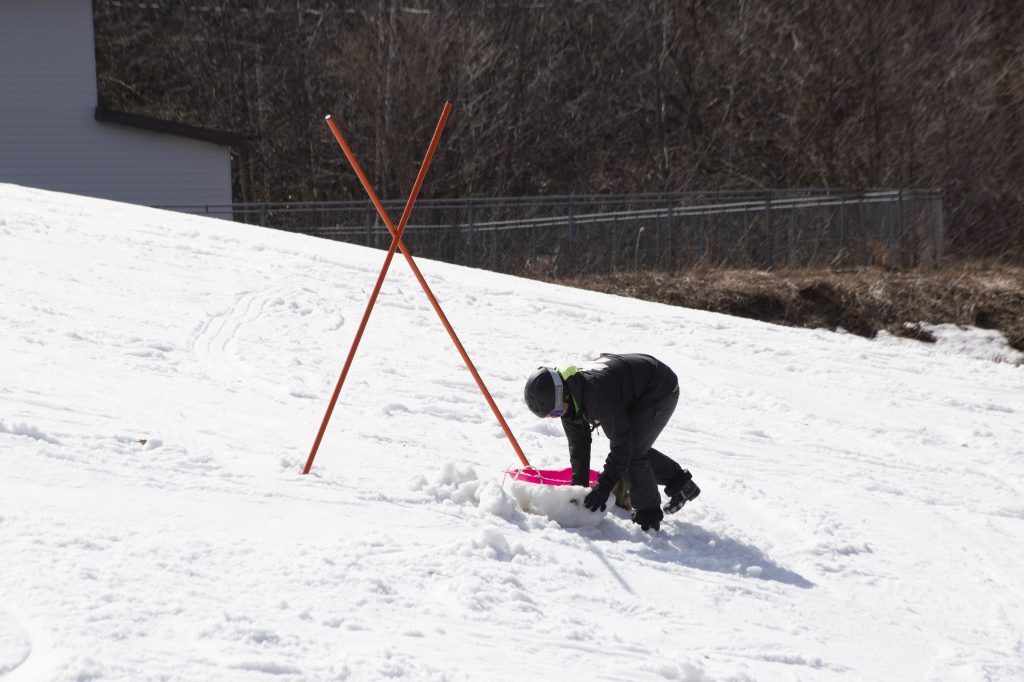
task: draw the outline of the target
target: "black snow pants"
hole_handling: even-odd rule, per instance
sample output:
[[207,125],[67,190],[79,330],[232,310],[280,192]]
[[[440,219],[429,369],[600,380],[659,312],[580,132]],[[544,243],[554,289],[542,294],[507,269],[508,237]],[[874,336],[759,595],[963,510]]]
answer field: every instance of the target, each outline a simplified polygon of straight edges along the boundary
[[629,493],[633,509],[641,510],[660,508],[660,497],[656,485],[667,485],[682,473],[682,467],[674,460],[653,448],[654,443],[670,419],[677,405],[679,398],[679,390],[675,391],[651,406],[628,413],[633,441],[633,448],[629,465]]

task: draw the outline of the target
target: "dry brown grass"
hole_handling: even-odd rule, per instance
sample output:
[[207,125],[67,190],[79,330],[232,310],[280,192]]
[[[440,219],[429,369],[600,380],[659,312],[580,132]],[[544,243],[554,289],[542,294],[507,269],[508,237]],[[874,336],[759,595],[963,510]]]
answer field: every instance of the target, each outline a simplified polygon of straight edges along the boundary
[[712,270],[671,273],[625,273],[564,279],[559,282],[572,286],[794,326],[835,329],[839,326],[853,333],[872,338],[882,328],[896,335],[934,342],[929,333],[919,328],[918,323],[967,325],[1000,330],[1015,349],[1024,351],[1024,267],[972,263],[953,265],[940,270],[889,271],[877,267],[847,271],[784,271]]

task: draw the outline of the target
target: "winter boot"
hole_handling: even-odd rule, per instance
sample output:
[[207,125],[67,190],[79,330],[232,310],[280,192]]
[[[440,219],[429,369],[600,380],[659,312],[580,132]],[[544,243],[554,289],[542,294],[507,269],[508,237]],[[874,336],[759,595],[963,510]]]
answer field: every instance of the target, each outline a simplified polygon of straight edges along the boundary
[[613,488],[612,493],[615,498],[615,504],[619,507],[626,510],[632,509],[630,496],[629,493],[629,482],[625,479],[621,479]]
[[670,497],[669,502],[663,507],[665,514],[671,514],[677,512],[684,506],[686,502],[691,501],[697,497],[700,493],[700,489],[692,480],[692,476],[688,470],[683,470],[680,475],[671,481],[665,488],[665,493]]

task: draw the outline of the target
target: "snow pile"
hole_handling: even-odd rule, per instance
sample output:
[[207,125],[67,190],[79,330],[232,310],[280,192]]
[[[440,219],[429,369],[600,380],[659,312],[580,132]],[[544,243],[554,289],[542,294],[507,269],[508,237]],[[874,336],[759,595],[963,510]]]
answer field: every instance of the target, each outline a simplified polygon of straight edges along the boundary
[[31,644],[28,636],[21,628],[15,620],[0,609],[0,676],[12,671],[23,663],[31,653]]
[[[935,339],[934,344],[926,344],[927,348],[918,352],[930,352],[945,355],[960,355],[966,357],[1000,363],[1006,363],[1019,366],[1024,364],[1024,354],[1011,346],[1002,331],[952,324],[938,324],[920,323],[913,326],[931,334]],[[883,330],[878,333],[877,339],[881,343],[891,345],[921,345],[916,340],[894,336]]]
[[413,479],[411,488],[441,503],[474,506],[485,513],[510,522],[521,524],[526,523],[520,511],[540,516],[565,528],[594,527],[601,522],[606,514],[591,512],[582,506],[582,500],[588,490],[582,487],[537,485],[506,478],[501,485],[493,480],[481,480],[473,467],[455,462],[446,462],[432,481],[421,475]]
[[[549,470],[568,466],[567,445],[557,420],[537,420],[522,403],[523,381],[538,364],[581,363],[603,352],[648,352],[667,362],[680,375],[680,403],[657,447],[692,471],[703,494],[663,522],[660,534],[645,534],[617,507],[597,515],[569,503],[585,491],[501,484],[514,452],[401,258],[388,276],[310,476],[300,474],[384,252],[252,227],[0,184],[0,674],[5,682],[52,680],[380,680],[664,679],[697,682],[740,680],[1024,680],[1020,633],[1024,622],[1024,418],[1024,368],[945,352],[946,344],[877,341],[816,330],[791,329],[423,261],[421,267],[532,465]],[[606,452],[607,441],[596,431],[594,454]]]
[[517,521],[521,516],[516,508],[516,502],[493,480],[481,480],[473,467],[455,462],[445,462],[433,480],[429,480],[424,476],[418,476],[412,480],[411,488],[431,498],[437,502],[458,505],[473,505],[484,513],[509,521]]
[[546,517],[564,528],[592,527],[599,525],[605,516],[605,512],[593,512],[583,507],[582,502],[589,489],[579,486],[559,486],[541,485],[509,479],[505,485],[520,508],[527,512]]
[[16,422],[9,425],[5,425],[4,421],[0,418],[0,434],[9,434],[15,436],[22,436],[55,444],[60,443],[50,436],[49,436],[30,424],[22,422],[20,423]]
[[963,354],[976,358],[1019,365],[1024,364],[1024,354],[1011,347],[1001,331],[949,324],[930,325],[922,323],[921,327],[932,334],[936,339],[936,347],[942,351],[958,354]]

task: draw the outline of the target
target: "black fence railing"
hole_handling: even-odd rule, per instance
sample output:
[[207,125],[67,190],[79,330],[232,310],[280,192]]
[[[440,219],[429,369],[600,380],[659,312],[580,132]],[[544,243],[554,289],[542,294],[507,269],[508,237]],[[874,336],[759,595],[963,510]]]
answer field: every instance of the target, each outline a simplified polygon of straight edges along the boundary
[[[787,190],[695,192],[665,194],[591,195],[418,201],[403,238],[414,255],[507,273],[558,277],[635,270],[675,270],[697,267],[779,269],[881,265],[892,267],[942,266],[944,236],[942,191],[921,189],[882,189],[858,190],[799,189]],[[386,249],[392,239],[369,202],[304,202],[162,207]],[[403,209],[403,201],[383,202],[395,222]]]

